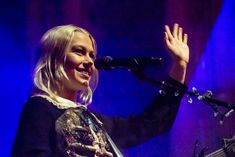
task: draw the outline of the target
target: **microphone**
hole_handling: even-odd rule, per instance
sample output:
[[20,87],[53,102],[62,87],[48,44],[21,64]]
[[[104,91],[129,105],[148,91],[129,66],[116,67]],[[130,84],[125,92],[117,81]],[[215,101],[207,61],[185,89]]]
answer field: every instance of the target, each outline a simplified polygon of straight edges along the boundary
[[146,57],[128,58],[112,58],[111,56],[107,56],[105,57],[96,59],[95,62],[95,67],[98,69],[103,70],[107,70],[117,68],[125,68],[130,69],[143,68],[149,66],[158,66],[162,64],[162,58],[152,57]]

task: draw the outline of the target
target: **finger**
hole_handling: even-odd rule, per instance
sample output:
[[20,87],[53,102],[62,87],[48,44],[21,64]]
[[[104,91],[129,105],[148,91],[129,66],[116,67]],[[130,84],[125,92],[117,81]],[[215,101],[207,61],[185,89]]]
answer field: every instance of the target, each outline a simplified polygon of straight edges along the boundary
[[165,32],[164,31],[165,36],[164,40],[165,38],[165,43],[168,48],[170,44],[170,42],[169,37],[167,33]]
[[165,40],[169,40],[169,38],[167,32],[164,32],[164,34]]
[[165,43],[167,48],[170,49],[171,45],[171,43],[168,36],[166,32],[165,33]]
[[170,29],[168,25],[165,25],[165,29],[167,36],[169,40],[173,39],[173,37],[171,33]]
[[173,37],[177,39],[178,39],[178,32],[179,26],[176,22],[173,27]]
[[187,44],[188,40],[188,35],[186,34],[184,34],[183,43]]
[[178,38],[181,42],[182,40],[183,35],[183,31],[182,27],[179,27]]

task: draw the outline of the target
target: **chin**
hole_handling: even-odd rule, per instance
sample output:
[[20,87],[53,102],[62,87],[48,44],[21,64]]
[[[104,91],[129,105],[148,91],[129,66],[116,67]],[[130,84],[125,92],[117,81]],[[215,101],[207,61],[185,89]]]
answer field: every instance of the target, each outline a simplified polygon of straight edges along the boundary
[[85,79],[78,79],[74,80],[72,84],[70,84],[73,89],[77,91],[83,90],[89,87],[89,80]]
[[89,82],[87,81],[85,81],[81,84],[84,85],[86,87],[90,86],[89,85]]
[[82,89],[83,88],[87,88],[89,85],[89,80],[80,80],[79,83]]

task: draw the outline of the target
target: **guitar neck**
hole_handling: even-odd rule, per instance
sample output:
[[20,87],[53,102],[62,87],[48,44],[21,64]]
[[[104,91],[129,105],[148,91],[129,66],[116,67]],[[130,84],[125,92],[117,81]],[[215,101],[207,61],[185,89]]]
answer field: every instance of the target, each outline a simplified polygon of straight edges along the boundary
[[220,149],[204,157],[227,157],[227,156],[223,148]]

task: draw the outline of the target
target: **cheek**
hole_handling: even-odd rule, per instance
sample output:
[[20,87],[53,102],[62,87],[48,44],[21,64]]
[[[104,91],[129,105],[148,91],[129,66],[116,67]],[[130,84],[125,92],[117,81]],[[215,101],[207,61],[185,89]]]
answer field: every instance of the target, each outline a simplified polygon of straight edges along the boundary
[[65,71],[68,76],[70,77],[72,77],[70,76],[75,77],[77,70],[76,69],[77,65],[75,64],[66,64],[64,68]]
[[71,78],[71,76],[75,76],[75,69],[76,71],[75,65],[71,64],[65,64],[65,65],[64,69],[69,78]]
[[70,69],[76,68],[81,62],[80,59],[81,61],[80,57],[79,57],[75,55],[71,55],[67,56],[65,63],[65,68]]
[[74,77],[75,77],[76,73],[76,68],[78,65],[74,62],[70,60],[67,60],[65,64],[64,69],[69,78]]

